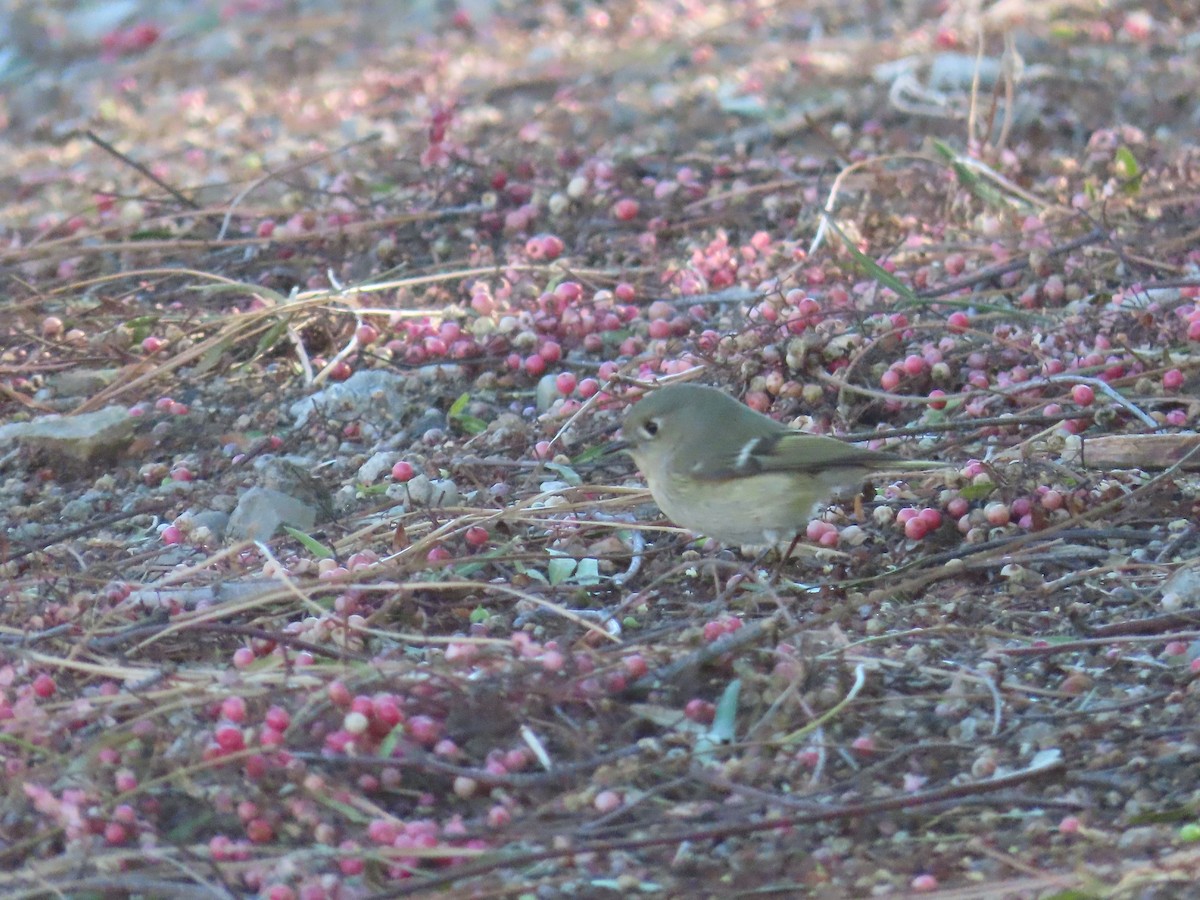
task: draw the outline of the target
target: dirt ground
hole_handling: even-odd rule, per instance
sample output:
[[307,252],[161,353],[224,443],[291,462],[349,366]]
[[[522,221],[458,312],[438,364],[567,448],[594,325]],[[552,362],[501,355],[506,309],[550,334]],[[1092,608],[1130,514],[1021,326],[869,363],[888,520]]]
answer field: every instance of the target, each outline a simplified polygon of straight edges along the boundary
[[[2,897],[731,897],[1200,898],[1200,440],[1200,12],[1193,3],[634,0],[571,2],[2,2],[0,9],[0,889]],[[718,544],[664,520],[626,456],[602,453],[634,399],[663,378],[711,383],[784,423],[947,464],[937,473],[878,483],[829,509],[785,562]]]

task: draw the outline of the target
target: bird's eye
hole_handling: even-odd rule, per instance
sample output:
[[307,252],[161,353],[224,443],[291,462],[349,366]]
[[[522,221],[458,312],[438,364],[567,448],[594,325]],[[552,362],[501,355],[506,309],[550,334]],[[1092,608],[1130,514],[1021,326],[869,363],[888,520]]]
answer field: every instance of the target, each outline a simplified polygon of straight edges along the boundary
[[642,426],[643,433],[648,437],[653,437],[659,432],[659,423],[653,419],[648,419]]

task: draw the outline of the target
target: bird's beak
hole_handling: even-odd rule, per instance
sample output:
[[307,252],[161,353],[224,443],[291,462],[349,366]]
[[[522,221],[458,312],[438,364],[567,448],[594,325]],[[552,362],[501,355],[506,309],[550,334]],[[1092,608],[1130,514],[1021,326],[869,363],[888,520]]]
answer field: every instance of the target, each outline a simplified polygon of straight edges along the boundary
[[601,456],[606,457],[622,451],[628,451],[631,445],[627,440],[617,440],[604,445],[601,449]]

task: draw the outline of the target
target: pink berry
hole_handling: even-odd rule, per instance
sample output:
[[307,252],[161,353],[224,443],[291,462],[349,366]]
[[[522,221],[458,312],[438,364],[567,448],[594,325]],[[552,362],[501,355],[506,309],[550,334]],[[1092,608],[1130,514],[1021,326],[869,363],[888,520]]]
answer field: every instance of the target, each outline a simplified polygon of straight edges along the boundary
[[598,381],[593,378],[585,378],[579,382],[578,387],[579,396],[586,400],[596,394],[600,386]]
[[1084,407],[1090,406],[1094,401],[1095,397],[1093,388],[1085,384],[1076,384],[1072,390],[1072,400],[1078,405]]
[[1163,389],[1170,391],[1177,391],[1183,386],[1184,380],[1184,376],[1181,370],[1177,369],[1171,369],[1164,373],[1162,377]]
[[431,747],[436,744],[441,735],[443,728],[442,723],[428,715],[416,715],[409,718],[405,726],[405,730],[409,737],[426,747]]
[[620,221],[629,221],[637,217],[640,209],[639,205],[637,201],[629,198],[622,198],[613,205],[612,211],[614,218]]
[[476,525],[468,528],[464,536],[467,544],[475,548],[483,547],[488,541],[490,536],[488,530],[481,526]]
[[249,667],[255,660],[255,654],[249,647],[240,647],[233,652],[232,663],[236,669],[243,669]]
[[894,391],[900,384],[901,379],[899,373],[894,369],[889,369],[883,373],[880,379],[880,385],[886,391]]
[[623,801],[621,795],[617,792],[610,790],[603,790],[596,794],[593,803],[595,809],[602,813],[609,813],[613,812],[619,808]]
[[410,480],[414,477],[415,473],[414,467],[409,463],[405,461],[399,461],[393,465],[391,474],[394,481],[399,483],[403,483]]
[[57,689],[54,679],[48,674],[43,673],[36,676],[33,682],[33,690],[35,695],[40,698],[45,699],[54,695]]
[[539,354],[535,353],[525,358],[522,365],[524,369],[529,375],[537,377],[543,374],[546,369],[546,359]]
[[984,509],[984,514],[989,524],[995,526],[1003,526],[1008,524],[1011,518],[1011,514],[1008,505],[1001,502],[993,502],[988,504]]
[[860,753],[870,753],[875,751],[876,747],[876,743],[873,737],[869,736],[861,736],[852,741],[851,748]]
[[934,389],[928,394],[932,401],[929,405],[933,410],[942,410],[946,408],[946,402],[939,399],[935,400],[932,398],[942,398],[946,396],[946,392],[940,389]]
[[715,706],[711,702],[698,698],[694,698],[686,703],[684,710],[685,716],[691,721],[700,724],[711,724],[715,715]]
[[560,372],[554,381],[554,385],[564,397],[575,391],[576,386],[575,373],[569,372]]
[[1081,828],[1081,822],[1079,818],[1075,816],[1066,816],[1059,822],[1059,832],[1062,834],[1077,834]]
[[177,526],[172,525],[165,527],[161,533],[161,538],[164,544],[169,545],[177,545],[183,542],[184,536],[182,532]]
[[904,525],[905,534],[907,538],[914,540],[920,540],[924,538],[928,531],[928,525],[919,515],[908,520]]
[[555,297],[569,304],[577,301],[582,297],[583,289],[579,283],[574,281],[564,281],[557,285],[553,292]]
[[471,306],[474,311],[483,316],[487,316],[494,312],[496,308],[496,304],[492,297],[486,293],[481,292],[473,295],[471,301]]
[[225,699],[221,705],[221,715],[226,719],[234,723],[241,723],[245,721],[246,715],[246,704],[244,699],[240,696],[232,696]]
[[214,732],[214,740],[221,749],[226,752],[235,752],[245,748],[244,737],[242,730],[232,723],[225,723],[217,727]]
[[808,524],[806,530],[806,537],[811,541],[819,541],[824,534],[833,526],[829,523],[816,519],[812,519]]

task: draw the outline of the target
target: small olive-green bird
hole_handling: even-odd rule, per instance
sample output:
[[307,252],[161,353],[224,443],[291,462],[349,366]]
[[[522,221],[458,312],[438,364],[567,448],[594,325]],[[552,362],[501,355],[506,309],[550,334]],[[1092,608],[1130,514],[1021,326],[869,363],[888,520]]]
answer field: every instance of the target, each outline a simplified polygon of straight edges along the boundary
[[794,538],[834,498],[854,494],[873,474],[946,468],[946,464],[925,460],[910,460],[888,453],[860,448],[833,438],[795,431],[753,410],[714,387],[678,383],[658,388],[634,405],[623,422],[623,439],[610,447],[630,453],[661,510],[679,526],[733,545],[771,545]]

